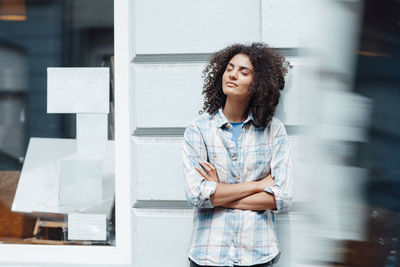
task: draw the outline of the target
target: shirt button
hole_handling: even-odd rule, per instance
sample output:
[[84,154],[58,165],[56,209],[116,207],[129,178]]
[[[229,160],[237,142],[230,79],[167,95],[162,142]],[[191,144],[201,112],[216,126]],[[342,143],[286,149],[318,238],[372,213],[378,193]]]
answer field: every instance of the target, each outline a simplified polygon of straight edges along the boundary
[[237,233],[234,233],[234,237],[237,237]]
[[235,153],[232,153],[231,156],[233,159],[235,157]]
[[240,176],[241,175],[237,176],[237,180],[240,180]]
[[216,158],[216,154],[214,152],[213,157]]
[[262,155],[264,155],[264,152],[262,151],[259,153]]

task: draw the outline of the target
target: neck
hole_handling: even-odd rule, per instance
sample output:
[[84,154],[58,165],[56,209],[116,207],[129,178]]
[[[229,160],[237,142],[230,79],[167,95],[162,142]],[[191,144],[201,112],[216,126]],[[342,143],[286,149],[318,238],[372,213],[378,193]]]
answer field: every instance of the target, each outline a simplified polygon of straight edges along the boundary
[[227,119],[231,122],[241,122],[247,119],[248,114],[249,102],[250,101],[237,100],[227,97],[225,104],[222,110],[223,113]]

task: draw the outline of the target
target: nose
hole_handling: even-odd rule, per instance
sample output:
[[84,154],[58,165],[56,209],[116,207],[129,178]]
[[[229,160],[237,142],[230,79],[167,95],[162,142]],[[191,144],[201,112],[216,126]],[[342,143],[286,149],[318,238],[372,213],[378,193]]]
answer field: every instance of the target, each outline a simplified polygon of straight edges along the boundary
[[236,70],[232,70],[229,74],[229,78],[233,80],[237,80],[237,71]]

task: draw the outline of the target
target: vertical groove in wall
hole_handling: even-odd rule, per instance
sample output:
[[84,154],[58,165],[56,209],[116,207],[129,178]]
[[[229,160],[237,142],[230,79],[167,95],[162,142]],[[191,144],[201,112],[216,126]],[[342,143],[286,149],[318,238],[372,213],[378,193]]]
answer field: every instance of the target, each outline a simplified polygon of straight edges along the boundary
[[259,0],[259,16],[260,28],[259,26],[260,32],[260,39],[262,43],[263,41],[263,20],[262,11],[263,3],[262,5],[263,0]]
[[136,52],[135,50],[136,46],[135,41],[136,32],[135,21],[136,0],[132,1],[129,1],[129,6],[130,14],[134,14],[129,18],[130,38],[129,37],[130,44],[129,55],[129,59],[131,59],[135,56]]

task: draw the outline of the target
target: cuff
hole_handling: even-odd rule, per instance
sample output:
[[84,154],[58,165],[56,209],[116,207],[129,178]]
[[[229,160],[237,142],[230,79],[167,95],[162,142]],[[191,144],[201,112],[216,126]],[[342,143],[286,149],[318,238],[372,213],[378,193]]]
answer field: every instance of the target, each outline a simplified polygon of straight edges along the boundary
[[203,191],[203,197],[204,201],[202,207],[205,208],[214,208],[214,207],[211,202],[210,197],[211,195],[215,193],[217,184],[216,182],[209,181],[205,181],[205,183]]
[[274,195],[277,209],[272,211],[279,213],[287,212],[290,208],[292,200],[292,198],[286,194],[282,193],[281,189],[277,186],[272,186],[274,187],[266,187],[264,190],[264,192]]

